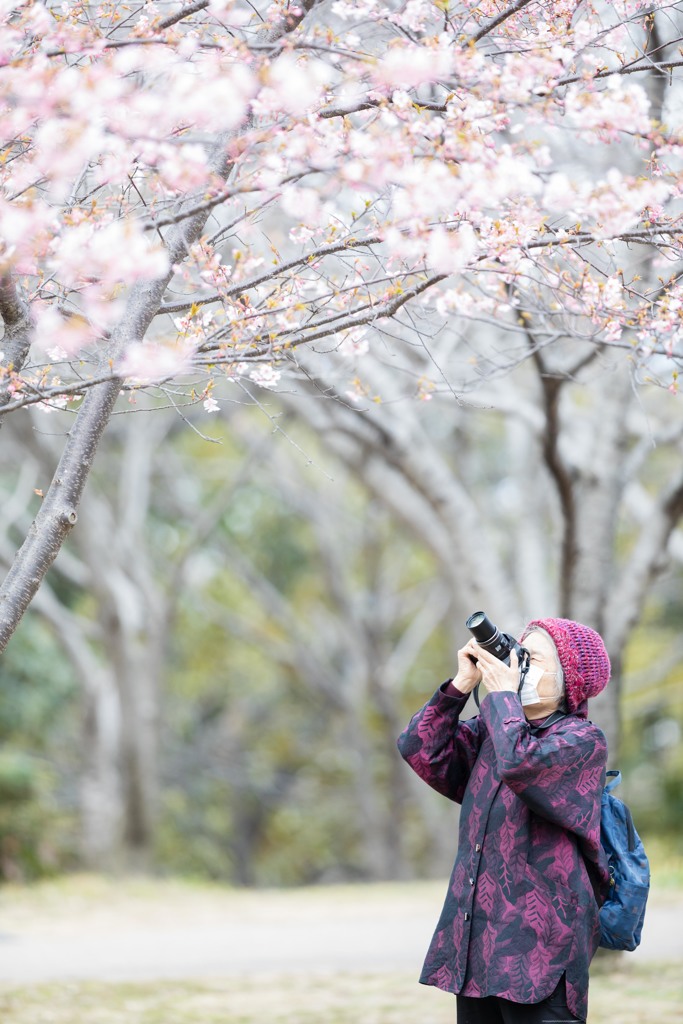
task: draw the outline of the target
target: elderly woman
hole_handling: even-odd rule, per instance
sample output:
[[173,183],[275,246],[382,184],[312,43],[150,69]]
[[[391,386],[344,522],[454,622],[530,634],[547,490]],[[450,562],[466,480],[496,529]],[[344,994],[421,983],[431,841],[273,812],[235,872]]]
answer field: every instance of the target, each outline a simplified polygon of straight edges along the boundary
[[[587,699],[601,693],[610,678],[610,664],[604,644],[597,632],[574,621],[553,618],[532,621],[523,632],[521,642],[530,654],[530,668],[520,695],[517,658],[513,651],[509,668],[472,639],[458,653],[458,671],[413,718],[398,741],[400,753],[421,778],[441,794],[462,805],[458,850],[443,909],[419,980],[457,995],[457,1024],[542,1024],[586,1021],[589,967],[599,941],[598,910],[608,887],[607,863],[600,844],[600,809],[607,754],[604,734],[587,719]],[[477,717],[459,721],[469,694],[480,681],[488,690]]]

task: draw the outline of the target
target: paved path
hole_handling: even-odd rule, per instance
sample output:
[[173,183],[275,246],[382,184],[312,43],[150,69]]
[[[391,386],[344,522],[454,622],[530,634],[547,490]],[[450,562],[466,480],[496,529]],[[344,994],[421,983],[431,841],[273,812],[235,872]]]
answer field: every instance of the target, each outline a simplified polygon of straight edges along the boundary
[[[357,887],[302,892],[237,894],[218,891],[214,898],[203,891],[198,898],[168,893],[161,903],[127,899],[118,905],[115,891],[98,901],[42,907],[38,914],[0,906],[0,983],[29,983],[53,980],[141,981],[162,978],[190,978],[329,971],[374,972],[410,970],[417,974],[439,913],[443,886],[426,883],[417,886]],[[683,902],[652,899],[640,949],[630,956],[637,960],[683,961]]]

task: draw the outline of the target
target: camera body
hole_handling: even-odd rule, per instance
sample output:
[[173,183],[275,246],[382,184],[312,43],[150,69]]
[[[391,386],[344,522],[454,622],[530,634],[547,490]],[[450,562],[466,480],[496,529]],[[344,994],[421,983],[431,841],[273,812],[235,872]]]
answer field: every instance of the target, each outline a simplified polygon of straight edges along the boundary
[[[515,650],[520,666],[524,662],[526,651],[515,638],[508,634],[502,632],[493,624],[484,611],[477,611],[468,618],[465,624],[477,642],[495,657],[506,665],[510,665],[510,653]],[[472,658],[475,664],[477,659]]]

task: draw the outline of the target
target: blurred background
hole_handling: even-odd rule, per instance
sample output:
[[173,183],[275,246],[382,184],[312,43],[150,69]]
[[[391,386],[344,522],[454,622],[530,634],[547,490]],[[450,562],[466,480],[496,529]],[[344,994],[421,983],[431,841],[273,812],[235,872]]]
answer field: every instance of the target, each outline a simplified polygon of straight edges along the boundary
[[[580,505],[594,503],[595,515],[577,515],[577,544],[589,566],[587,580],[577,571],[573,594],[563,596],[562,546],[567,524],[533,416],[537,381],[522,367],[482,402],[385,402],[360,412],[333,400],[288,391],[226,403],[219,418],[189,424],[173,411],[144,412],[145,397],[116,417],[99,453],[77,526],[7,650],[0,672],[0,874],[4,881],[27,881],[74,870],[155,872],[256,887],[445,876],[453,857],[453,814],[400,762],[394,739],[412,714],[452,672],[468,613],[481,606],[507,632],[516,632],[530,616],[572,612],[605,632],[615,670],[609,702],[593,716],[606,730],[638,828],[646,839],[680,855],[683,802],[682,534],[673,529],[648,578],[637,579],[636,555],[680,464],[676,399],[659,391],[612,404],[625,433],[609,458],[610,396],[621,376],[604,364],[566,400],[581,404],[581,419],[568,416],[560,437]],[[0,552],[7,563],[24,534],[52,474],[68,419],[38,412],[8,422],[1,474]],[[641,587],[635,620],[620,644],[618,622],[629,585]]]
[[[361,370],[368,401],[351,401],[329,381],[334,356],[327,354],[324,390],[311,355],[305,377],[277,391],[235,389],[214,418],[162,408],[162,399],[140,392],[115,415],[95,462],[77,524],[3,656],[0,673],[0,1015],[13,1024],[232,1024],[329,1022],[333,1024],[444,1024],[454,1019],[453,1000],[416,984],[419,967],[441,905],[456,846],[458,808],[429,790],[400,760],[394,741],[410,717],[453,670],[467,615],[482,606],[503,629],[516,634],[530,617],[566,613],[598,626],[609,644],[614,679],[591,713],[604,729],[653,868],[653,893],[641,951],[596,961],[592,986],[593,1024],[634,1024],[681,1019],[681,972],[683,720],[683,535],[677,531],[681,435],[677,398],[660,390],[635,390],[624,362],[603,353],[577,379],[564,375],[561,396],[550,394],[548,363],[524,360],[501,376],[483,373],[470,394],[422,393],[414,368],[397,379],[396,368],[365,355]],[[69,421],[68,414],[33,411],[6,423],[0,477],[0,556],[8,565],[51,479]],[[341,382],[355,370],[339,353]]]

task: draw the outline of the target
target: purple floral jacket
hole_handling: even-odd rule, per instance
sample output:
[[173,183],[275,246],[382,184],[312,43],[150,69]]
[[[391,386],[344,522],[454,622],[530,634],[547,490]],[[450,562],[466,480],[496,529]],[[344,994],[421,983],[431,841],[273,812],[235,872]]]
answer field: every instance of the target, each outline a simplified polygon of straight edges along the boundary
[[483,699],[479,716],[460,722],[459,716],[468,698],[446,694],[446,683],[413,718],[397,742],[402,756],[421,778],[441,794],[462,804],[458,850],[444,906],[426,957],[420,982],[473,997],[495,995],[523,1004],[539,1002],[550,995],[566,971],[567,1004],[574,1015],[585,1020],[587,1009],[588,967],[599,942],[598,911],[608,884],[607,863],[600,844],[600,806],[607,752],[604,734],[584,717],[585,707],[543,730],[532,731],[516,693],[492,692]]

